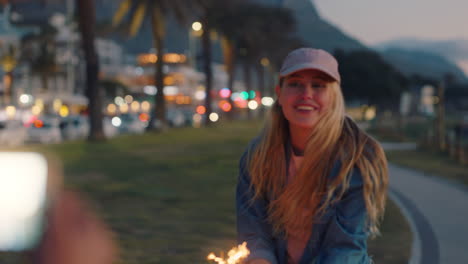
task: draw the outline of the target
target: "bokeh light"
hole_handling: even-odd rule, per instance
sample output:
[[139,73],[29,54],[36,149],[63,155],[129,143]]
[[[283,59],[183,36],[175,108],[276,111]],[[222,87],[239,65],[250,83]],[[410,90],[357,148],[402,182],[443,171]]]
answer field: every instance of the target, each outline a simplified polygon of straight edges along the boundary
[[248,95],[248,99],[254,99],[256,96],[256,92],[252,90],[250,91],[249,91]]
[[143,101],[141,104],[141,110],[145,112],[149,112],[151,107],[150,103],[147,101]]
[[124,103],[125,104],[121,104],[119,108],[120,112],[123,113],[127,113],[129,111],[129,107],[128,105]]
[[204,100],[206,97],[206,92],[204,91],[198,90],[200,91],[196,91],[194,95],[195,99],[198,100]]
[[59,114],[62,117],[67,117],[69,114],[69,110],[68,106],[64,105],[63,105],[60,107]]
[[224,112],[228,112],[232,109],[232,105],[226,100],[221,100],[218,104],[219,108],[223,110]]
[[274,103],[274,99],[271,97],[263,97],[261,100],[262,105],[267,106],[272,106]]
[[124,104],[125,104],[125,102],[124,98],[123,98],[119,96],[117,96],[116,98],[115,96],[114,103],[119,106],[120,106]]
[[113,117],[111,121],[112,125],[116,127],[120,127],[122,123],[122,119],[121,121],[120,117]]
[[192,28],[194,31],[198,31],[202,30],[203,27],[201,23],[197,21],[193,23],[192,24]]
[[126,95],[124,99],[126,103],[130,104],[131,103],[133,102],[133,96],[129,95]]
[[16,107],[14,106],[7,106],[5,109],[6,113],[8,118],[13,119],[15,117],[16,113]]
[[219,119],[219,115],[216,113],[211,113],[209,116],[210,121],[215,122],[217,122]]
[[202,115],[206,113],[206,109],[205,106],[201,105],[199,105],[198,107],[197,105],[196,112],[200,115]]
[[222,88],[219,92],[219,96],[222,98],[228,98],[231,96],[231,92],[230,89],[226,88]]
[[130,106],[132,111],[134,112],[138,112],[140,109],[140,103],[137,101],[133,101]]
[[149,121],[150,116],[146,113],[141,113],[139,116],[139,120],[143,122],[145,122]]
[[248,100],[249,98],[249,93],[245,91],[244,91],[240,93],[240,98],[242,98],[244,100]]
[[254,100],[250,100],[252,101],[249,101],[248,105],[249,109],[254,110],[258,108],[258,103]]
[[53,108],[55,112],[59,112],[60,109],[62,105],[62,100],[57,98],[58,99],[54,99],[53,104]]
[[116,113],[117,109],[116,105],[114,104],[110,104],[107,106],[107,110],[108,114],[114,115]]

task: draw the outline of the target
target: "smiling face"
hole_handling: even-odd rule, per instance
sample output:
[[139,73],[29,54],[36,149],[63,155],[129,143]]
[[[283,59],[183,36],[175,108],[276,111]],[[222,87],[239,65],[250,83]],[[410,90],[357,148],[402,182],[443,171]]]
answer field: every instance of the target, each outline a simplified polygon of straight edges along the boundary
[[333,81],[329,76],[320,71],[314,70],[303,70],[285,77],[282,81],[282,85],[276,87],[276,91],[278,98],[278,102],[282,108],[283,113],[285,117],[289,122],[290,131],[311,131],[314,127],[320,118],[332,105],[332,89],[331,85]]

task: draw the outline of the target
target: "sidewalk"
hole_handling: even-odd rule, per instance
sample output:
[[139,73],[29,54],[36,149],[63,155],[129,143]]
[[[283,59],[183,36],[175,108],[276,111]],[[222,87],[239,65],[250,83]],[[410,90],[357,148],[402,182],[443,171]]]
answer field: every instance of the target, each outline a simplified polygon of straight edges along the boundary
[[405,168],[390,164],[390,196],[401,207],[403,212],[408,219],[413,230],[414,236],[411,264],[425,264],[468,263],[468,188],[454,184],[443,179],[428,175],[415,170]]

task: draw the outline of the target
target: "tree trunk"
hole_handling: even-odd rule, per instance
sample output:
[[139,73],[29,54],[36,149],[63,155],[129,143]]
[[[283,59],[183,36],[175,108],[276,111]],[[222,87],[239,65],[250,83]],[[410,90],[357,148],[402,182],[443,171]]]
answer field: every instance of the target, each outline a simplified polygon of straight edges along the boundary
[[163,41],[161,37],[155,35],[155,47],[157,54],[158,58],[155,67],[155,80],[157,89],[157,93],[155,96],[155,105],[154,112],[153,116],[161,122],[159,129],[164,130],[168,127],[166,117],[166,107],[164,95],[164,81],[165,75],[163,71],[164,62],[163,59],[164,55],[163,48]]
[[202,21],[203,27],[202,41],[203,49],[203,62],[204,60],[203,66],[205,74],[206,81],[205,86],[206,84],[206,96],[205,100],[206,116],[207,118],[204,119],[204,125],[206,126],[210,125],[209,116],[212,112],[212,106],[211,108],[212,100],[211,92],[212,90],[212,79],[213,77],[211,65],[211,57],[212,53],[211,40],[210,31],[211,33],[211,28],[206,15]]
[[44,73],[42,74],[41,75],[41,80],[42,84],[41,91],[42,92],[46,93],[49,89],[48,88],[48,74]]
[[155,66],[155,84],[157,88],[157,92],[154,97],[155,105],[148,128],[148,130],[165,130],[168,126],[168,122],[166,118],[166,104],[164,94],[164,81],[165,75],[163,70],[164,62],[164,53],[163,49],[164,45],[163,38],[164,32],[164,26],[163,22],[160,17],[156,17],[159,13],[158,9],[154,9],[151,13],[152,28],[154,47],[156,51],[157,59]]
[[89,101],[88,110],[89,108],[90,130],[88,138],[89,141],[93,141],[104,140],[105,138],[103,131],[102,120],[103,115],[102,112],[102,98],[97,84],[98,80],[99,65],[98,56],[96,52],[94,42],[96,25],[94,0],[77,0],[76,3],[78,15],[80,32],[81,32],[81,38],[86,64],[86,95]]

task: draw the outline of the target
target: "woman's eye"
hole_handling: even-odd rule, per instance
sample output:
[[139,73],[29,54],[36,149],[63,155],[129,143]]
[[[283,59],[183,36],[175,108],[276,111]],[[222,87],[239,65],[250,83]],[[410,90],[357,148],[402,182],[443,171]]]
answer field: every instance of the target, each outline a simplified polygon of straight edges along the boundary
[[292,81],[294,82],[290,82],[287,84],[291,87],[299,87],[300,85],[300,83],[298,82]]
[[326,84],[324,83],[312,83],[312,87],[315,88],[321,88],[319,89],[324,88],[326,87]]

